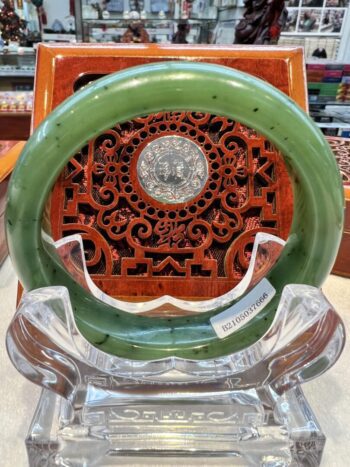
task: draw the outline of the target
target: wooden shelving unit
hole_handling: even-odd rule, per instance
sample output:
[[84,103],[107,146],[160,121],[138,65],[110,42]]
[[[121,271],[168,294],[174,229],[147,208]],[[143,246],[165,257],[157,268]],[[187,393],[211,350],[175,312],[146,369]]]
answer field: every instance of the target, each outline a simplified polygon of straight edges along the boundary
[[24,140],[28,139],[30,132],[31,112],[0,112],[0,140]]

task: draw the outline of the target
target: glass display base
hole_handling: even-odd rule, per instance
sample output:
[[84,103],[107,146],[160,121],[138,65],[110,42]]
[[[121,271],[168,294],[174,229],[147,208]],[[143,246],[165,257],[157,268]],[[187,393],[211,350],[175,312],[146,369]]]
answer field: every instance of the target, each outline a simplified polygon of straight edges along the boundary
[[[36,289],[24,295],[7,333],[7,349],[14,366],[29,380],[41,386],[43,390],[26,442],[30,466],[62,466],[66,467],[128,465],[187,465],[223,465],[276,467],[295,466],[319,466],[321,459],[325,438],[300,388],[301,384],[317,377],[329,369],[337,360],[344,346],[345,336],[344,326],[341,319],[319,289],[307,285],[291,284],[284,288],[273,322],[267,332],[251,346],[221,357],[202,360],[193,360],[172,356],[156,360],[132,360],[105,353],[87,341],[76,326],[68,290],[59,286]],[[266,281],[260,277],[275,261],[282,243],[264,235],[254,246],[250,271],[237,287],[225,295],[212,300],[193,302],[164,297],[142,305],[144,313],[160,311],[175,304],[178,310],[189,315],[202,312],[241,296],[245,290],[256,291]],[[75,261],[75,270],[86,287],[103,300],[116,301],[89,287],[89,278],[86,274],[81,248],[75,249],[76,241],[72,239],[59,246],[68,258],[81,258],[81,262]],[[118,303],[131,313],[137,312],[130,303]]]
[[319,465],[325,443],[325,438],[299,385],[279,396],[269,388],[242,390],[230,390],[231,379],[221,382],[221,388],[209,384],[200,388],[179,388],[151,385],[146,388],[142,385],[142,394],[139,386],[123,381],[115,382],[112,378],[95,376],[77,398],[74,407],[66,400],[44,389],[26,441],[30,466],[59,466],[162,465],[220,465],[277,467]]

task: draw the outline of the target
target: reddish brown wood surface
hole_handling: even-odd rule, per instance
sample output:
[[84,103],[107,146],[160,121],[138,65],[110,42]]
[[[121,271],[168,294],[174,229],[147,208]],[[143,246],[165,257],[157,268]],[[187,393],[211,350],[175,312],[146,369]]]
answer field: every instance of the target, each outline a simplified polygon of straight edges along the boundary
[[0,112],[0,140],[27,140],[30,134],[31,114],[26,112]]
[[[108,129],[92,141],[73,158],[62,174],[54,189],[51,204],[51,226],[54,239],[73,233],[82,233],[89,270],[95,283],[108,294],[129,299],[164,294],[184,297],[211,297],[220,295],[234,286],[243,276],[248,265],[255,232],[264,231],[287,238],[292,216],[292,193],[287,174],[279,155],[270,143],[253,130],[219,116],[198,114],[194,112],[152,115]],[[41,46],[39,50],[33,121],[35,126],[56,106],[80,87],[103,75],[132,66],[161,60],[188,59],[220,64],[248,72],[273,84],[306,108],[306,95],[302,51],[294,48],[189,47],[153,46],[90,46]],[[170,135],[180,135],[192,140],[201,147],[208,161],[209,177],[204,190],[195,199],[181,205],[164,205],[149,197],[141,187],[136,174],[136,164],[142,148],[155,137]]]
[[328,137],[327,139],[335,155],[342,176],[345,196],[345,213],[344,230],[337,258],[333,268],[332,272],[341,276],[350,277],[350,139],[332,137]]

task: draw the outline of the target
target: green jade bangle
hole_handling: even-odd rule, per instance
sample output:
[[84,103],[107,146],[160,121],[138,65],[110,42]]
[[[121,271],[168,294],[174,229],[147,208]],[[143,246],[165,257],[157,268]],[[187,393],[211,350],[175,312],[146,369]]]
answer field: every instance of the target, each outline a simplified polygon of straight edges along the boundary
[[[66,100],[45,119],[26,144],[11,179],[6,215],[8,244],[13,263],[22,283],[27,290],[54,285],[66,286],[69,291],[77,326],[86,339],[105,352],[130,359],[147,360],[174,356],[198,360],[224,356],[252,345],[267,331],[273,320],[284,285],[292,283],[320,286],[332,267],[339,246],[343,222],[343,191],[339,172],[332,153],[322,134],[308,116],[288,97],[273,87],[254,77],[225,67],[204,63],[182,62],[162,62],[131,68],[103,78]],[[43,240],[41,225],[45,205],[55,181],[70,158],[92,138],[119,122],[124,122],[143,115],[168,111],[197,111],[228,117],[255,129],[269,139],[282,153],[293,184],[294,198],[294,218],[289,238],[279,260],[267,277],[277,291],[275,297],[262,311],[239,330],[220,340],[211,326],[210,319],[223,309],[187,317],[157,318],[134,315],[114,308],[97,299],[75,282],[61,264],[52,247]]]

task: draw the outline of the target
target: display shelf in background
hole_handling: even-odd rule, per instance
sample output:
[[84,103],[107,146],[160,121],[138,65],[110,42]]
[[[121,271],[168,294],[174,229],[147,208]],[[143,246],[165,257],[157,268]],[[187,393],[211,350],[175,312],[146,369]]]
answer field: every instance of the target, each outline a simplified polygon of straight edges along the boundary
[[77,17],[81,18],[81,27],[77,26],[78,39],[82,39],[83,42],[121,42],[127,27],[136,21],[138,16],[149,36],[149,42],[171,43],[176,32],[179,23],[186,21],[188,26],[188,32],[185,39],[189,43],[212,43],[213,31],[215,27],[217,18],[217,9],[212,0],[196,0],[192,2],[165,0],[123,0],[107,3],[102,11],[103,2],[91,2],[87,0],[75,0],[75,9]]
[[21,47],[16,51],[7,49],[0,51],[0,140],[25,140],[29,138],[33,95],[35,64],[36,57],[34,49]]
[[32,91],[33,89],[35,68],[35,61],[36,57],[34,48],[25,48],[19,47],[16,51],[12,50],[12,51],[7,48],[0,49],[0,92],[19,91]]
[[350,64],[345,64],[323,60],[308,62],[306,68],[308,86],[309,106],[310,114],[325,134],[336,136],[349,137],[350,129]]
[[76,24],[74,7],[74,3],[70,0],[43,0],[42,5],[35,6],[37,2],[18,0],[14,0],[16,14],[27,22],[27,34],[30,41],[34,43],[45,41],[76,42]]
[[[171,43],[177,28],[178,23],[186,19],[189,25],[189,31],[186,39],[188,43],[206,43],[229,44],[234,43],[235,26],[243,16],[245,9],[244,0],[111,0],[63,0],[59,2],[52,0],[44,0],[43,7],[44,15],[40,22],[37,12],[32,3],[15,0],[16,12],[28,22],[29,37],[35,37],[34,41],[93,42],[120,41],[126,29],[135,19],[133,15],[136,10],[146,27],[150,42]],[[325,49],[328,60],[350,61],[350,23],[349,0],[285,0],[288,13],[287,21],[279,41],[279,45],[304,46],[305,56],[308,60],[317,49]],[[166,26],[159,27],[164,21]]]
[[[98,20],[83,20],[83,42],[121,42],[121,38],[127,29],[132,20],[121,18],[120,19]],[[143,23],[151,42],[171,43],[173,37],[176,32],[178,23],[184,21],[180,19],[164,19],[156,18],[154,19],[144,19]],[[189,31],[187,35],[187,41],[190,43],[209,43],[211,40],[211,35],[216,23],[216,19],[202,18],[191,18],[187,20]]]
[[33,105],[33,91],[12,91],[4,92],[0,91],[0,113],[31,113]]
[[325,50],[328,60],[333,60],[339,58],[339,52],[341,45],[343,33],[349,28],[349,0],[286,0],[285,4],[287,8],[288,16],[279,43],[281,45],[304,45],[305,55],[308,59],[321,50]]

